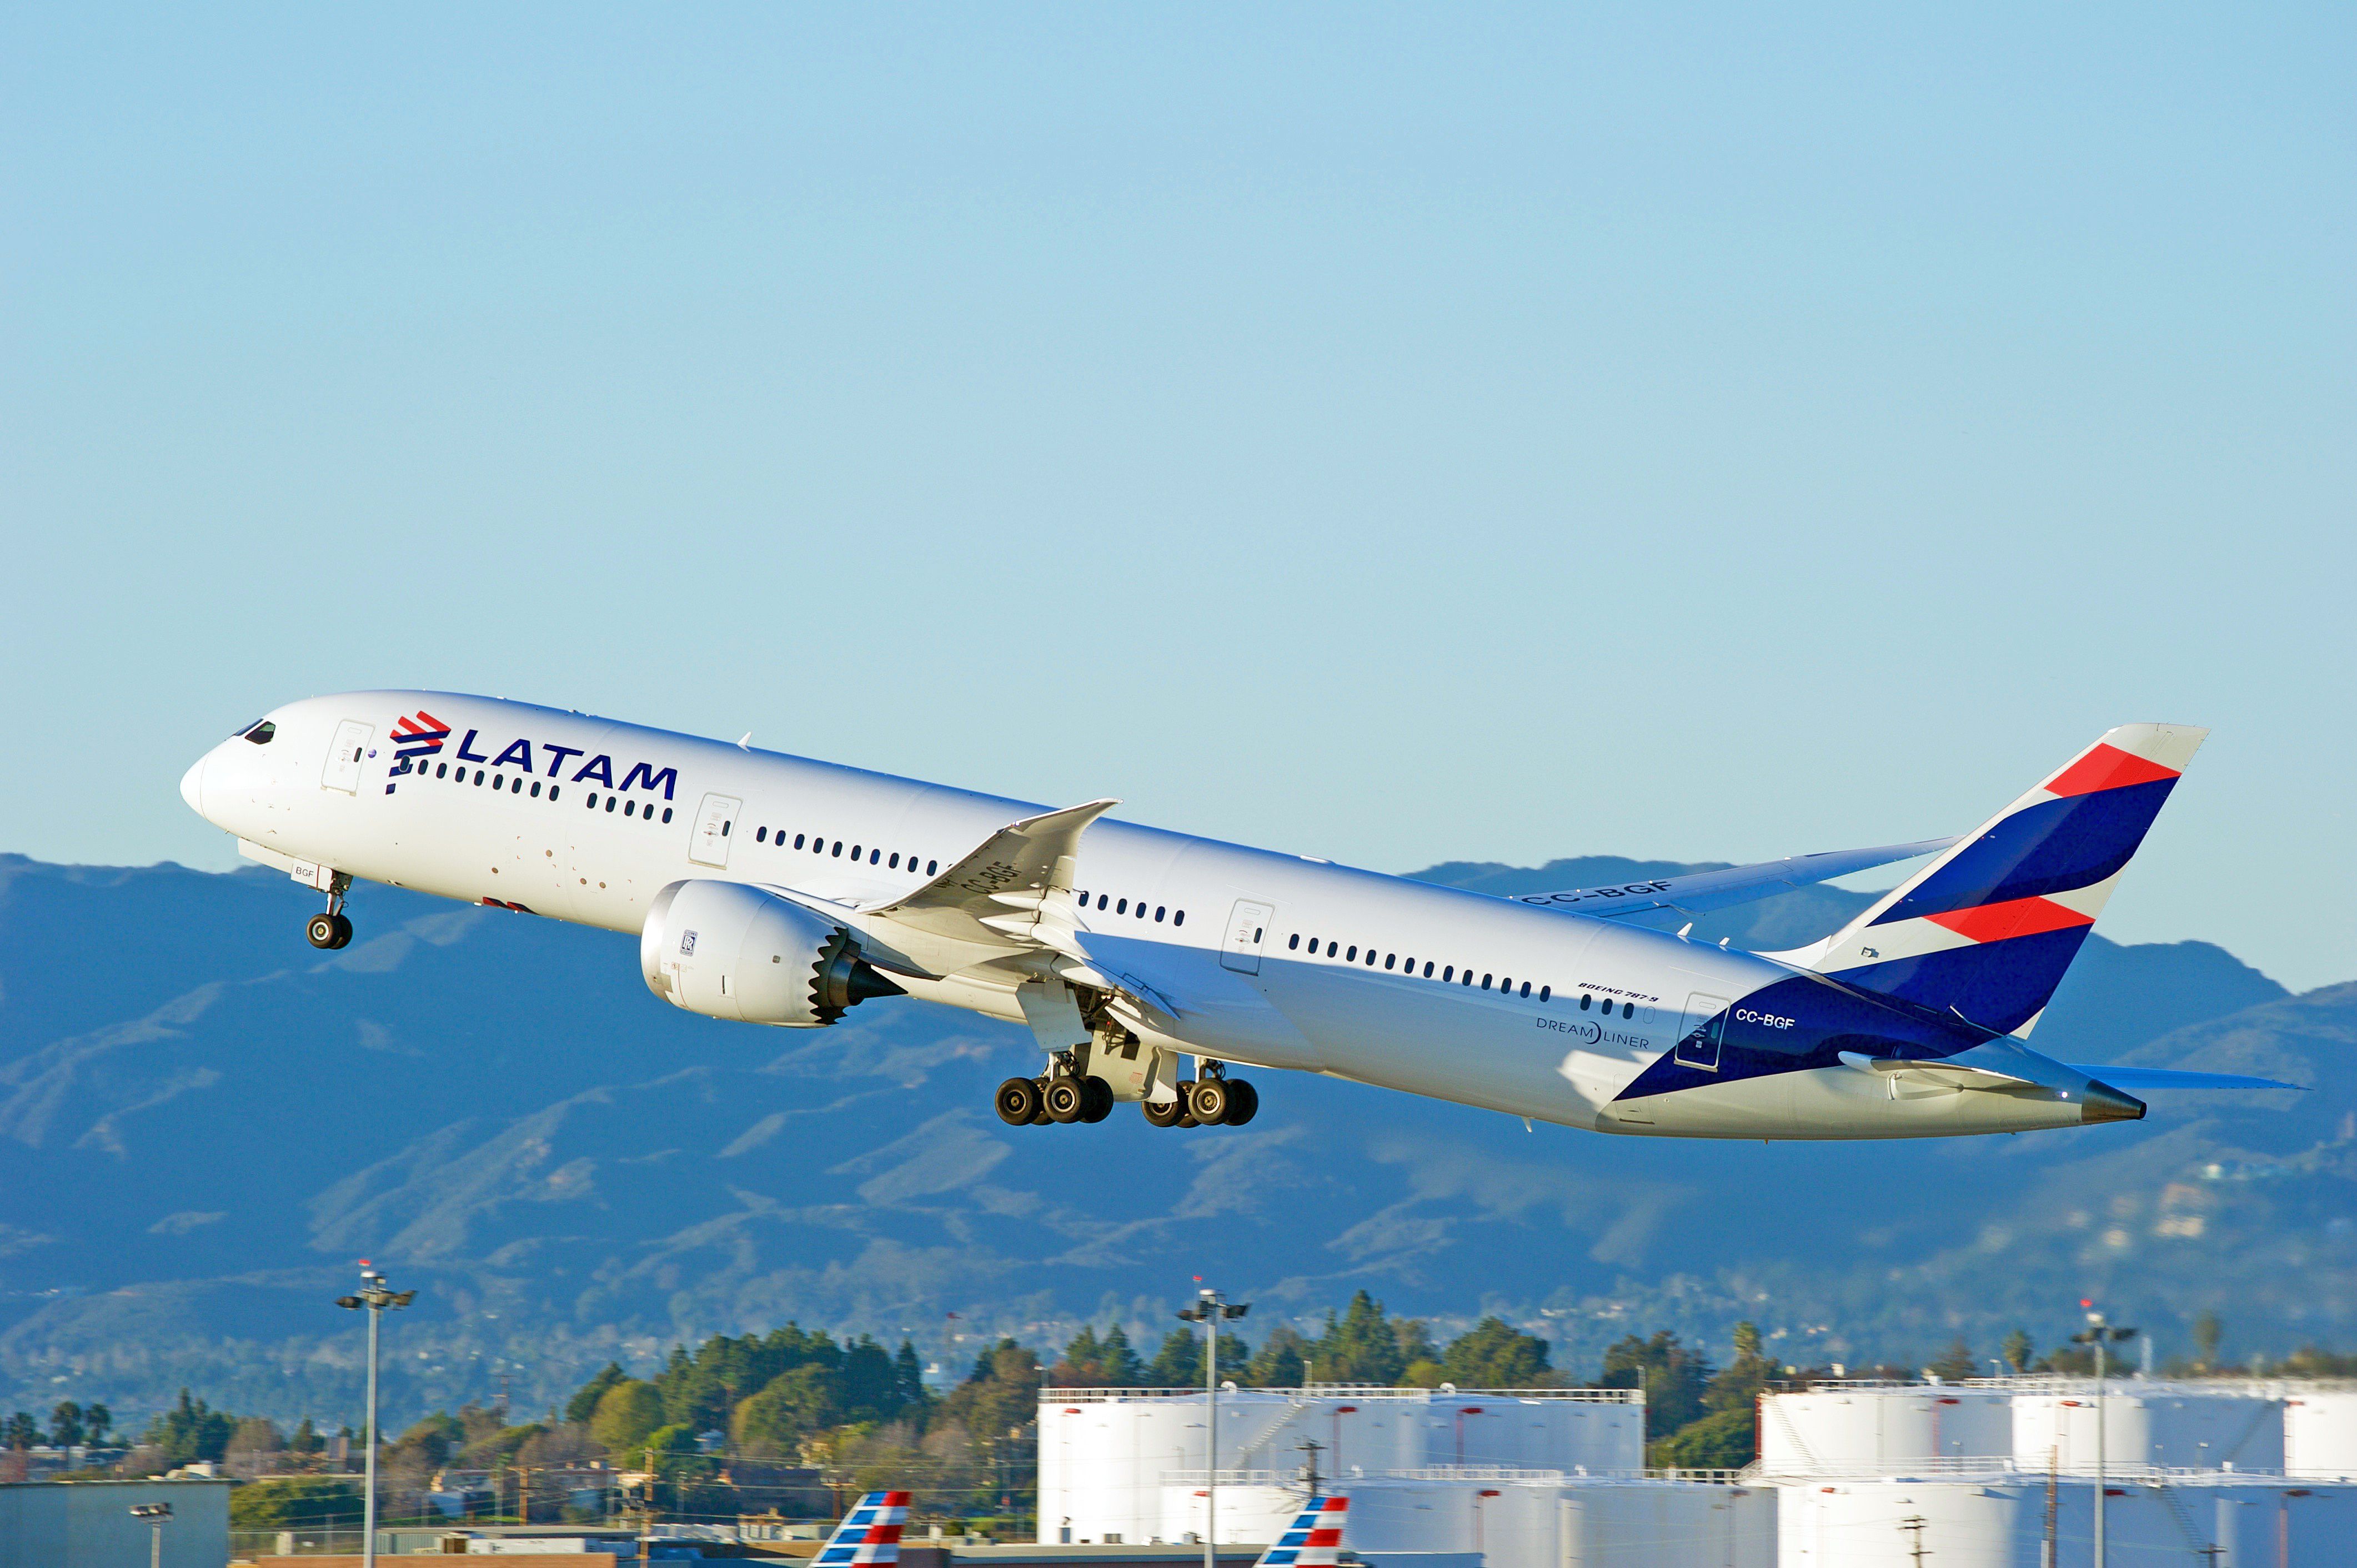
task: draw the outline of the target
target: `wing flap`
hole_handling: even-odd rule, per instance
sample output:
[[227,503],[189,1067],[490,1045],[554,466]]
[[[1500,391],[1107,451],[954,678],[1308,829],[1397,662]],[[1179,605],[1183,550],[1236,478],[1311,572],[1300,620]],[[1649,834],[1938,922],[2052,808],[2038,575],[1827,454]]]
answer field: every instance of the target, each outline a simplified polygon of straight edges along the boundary
[[2129,1067],[2072,1064],[2073,1069],[2114,1089],[2133,1092],[2155,1090],[2297,1090],[2305,1091],[2306,1086],[2256,1077]]

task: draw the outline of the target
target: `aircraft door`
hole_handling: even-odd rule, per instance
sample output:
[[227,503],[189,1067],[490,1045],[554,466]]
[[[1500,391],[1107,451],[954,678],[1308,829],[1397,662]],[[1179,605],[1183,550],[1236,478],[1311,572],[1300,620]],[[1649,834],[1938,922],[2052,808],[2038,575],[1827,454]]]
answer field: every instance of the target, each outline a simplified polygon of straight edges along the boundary
[[1700,993],[1689,994],[1674,1056],[1679,1064],[1712,1071],[1718,1070],[1724,1018],[1730,1003],[1725,998]]
[[1222,940],[1222,962],[1227,969],[1254,975],[1260,972],[1262,946],[1274,914],[1273,907],[1248,899],[1237,900]]
[[703,800],[692,837],[689,856],[692,862],[714,867],[725,867],[727,862],[729,843],[734,819],[741,810],[742,800],[709,793]]
[[373,734],[373,725],[362,721],[344,720],[337,726],[323,774],[322,788],[356,794],[359,787],[362,762],[368,744]]

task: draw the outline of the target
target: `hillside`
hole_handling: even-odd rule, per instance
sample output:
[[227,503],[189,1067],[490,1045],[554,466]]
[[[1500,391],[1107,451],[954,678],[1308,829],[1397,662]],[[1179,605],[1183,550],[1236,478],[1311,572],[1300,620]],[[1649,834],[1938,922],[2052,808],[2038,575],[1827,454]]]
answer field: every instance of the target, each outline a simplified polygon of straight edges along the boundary
[[[1921,1354],[1961,1330],[1984,1346],[2018,1322],[2050,1341],[2090,1290],[2180,1348],[2188,1318],[2212,1306],[2243,1350],[2357,1335],[2357,1094],[2341,1067],[2357,1029],[2357,984],[2292,996],[2216,947],[2088,945],[2037,1041],[2071,1059],[2233,1068],[2317,1085],[2309,1094],[2172,1096],[2146,1122],[2019,1138],[1910,1144],[1751,1145],[1607,1139],[1321,1079],[1263,1074],[1264,1112],[1249,1129],[1159,1133],[1127,1113],[1095,1128],[1005,1129],[989,1112],[989,1088],[1033,1058],[1022,1030],[902,999],[867,1004],[826,1032],[769,1032],[683,1015],[646,993],[630,940],[371,886],[355,897],[360,940],[324,956],[300,940],[308,896],[269,873],[59,867],[5,857],[0,876],[0,1408],[102,1399],[124,1413],[158,1407],[185,1381],[221,1406],[284,1416],[348,1412],[356,1385],[357,1325],[328,1304],[366,1254],[421,1294],[395,1328],[388,1393],[396,1412],[490,1395],[506,1371],[524,1409],[544,1405],[610,1355],[642,1366],[675,1339],[783,1323],[913,1339],[927,1359],[963,1366],[985,1334],[1058,1341],[1084,1316],[1157,1332],[1190,1274],[1211,1275],[1270,1316],[1321,1313],[1365,1284],[1392,1309],[1459,1323],[1493,1307],[1557,1340],[1556,1364],[1582,1368],[1630,1327],[1670,1327],[1721,1344],[1737,1316],[1758,1318],[1783,1359]],[[1859,897],[1824,889],[1734,911],[1705,932],[1767,945],[1819,934]],[[1437,867],[1427,876],[1508,891],[1674,869],[1666,864],[1586,860],[1539,868]]]

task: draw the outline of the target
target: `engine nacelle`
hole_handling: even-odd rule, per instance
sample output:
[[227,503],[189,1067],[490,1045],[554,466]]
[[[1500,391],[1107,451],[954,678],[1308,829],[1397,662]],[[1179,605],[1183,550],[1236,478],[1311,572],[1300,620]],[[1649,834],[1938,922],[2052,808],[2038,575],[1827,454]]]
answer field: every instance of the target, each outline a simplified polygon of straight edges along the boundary
[[653,899],[641,935],[641,971],[651,989],[683,1009],[720,1018],[788,1026],[824,1026],[866,998],[906,993],[861,958],[857,940],[846,929],[790,900],[745,885],[701,879],[669,884]]

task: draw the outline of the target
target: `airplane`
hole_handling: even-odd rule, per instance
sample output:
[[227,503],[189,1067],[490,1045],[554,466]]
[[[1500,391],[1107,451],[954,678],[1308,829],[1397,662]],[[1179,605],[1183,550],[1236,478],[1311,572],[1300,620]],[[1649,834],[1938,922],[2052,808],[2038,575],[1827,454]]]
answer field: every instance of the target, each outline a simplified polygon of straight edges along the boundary
[[[1054,809],[520,702],[395,689],[309,698],[276,709],[210,750],[183,778],[183,799],[253,858],[327,896],[307,933],[323,950],[351,940],[346,897],[357,879],[638,935],[644,982],[673,1006],[715,1018],[783,1026],[826,1027],[856,1006],[911,995],[1028,1026],[1045,1069],[999,1085],[994,1109],[1009,1125],[1095,1123],[1128,1101],[1155,1127],[1241,1126],[1255,1116],[1259,1090],[1230,1065],[1317,1073],[1576,1128],[1627,1135],[1815,1140],[1999,1133],[2142,1118],[2138,1090],[2297,1088],[2263,1079],[2062,1064],[2025,1041],[2206,730],[2142,723],[2109,730],[1971,834],[1547,894],[1491,896],[1115,821],[1111,799]],[[1797,950],[1752,953],[1690,939],[1693,914],[1927,854],[1931,861],[1834,934]],[[1649,910],[1687,914],[1676,934],[1628,922]]]

